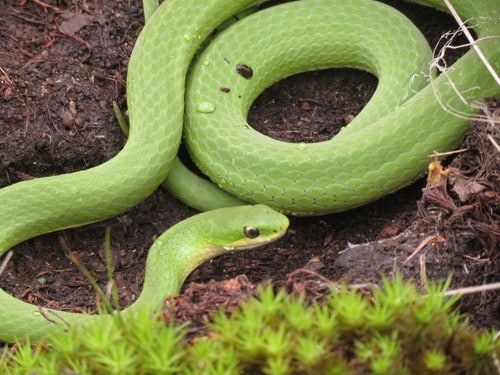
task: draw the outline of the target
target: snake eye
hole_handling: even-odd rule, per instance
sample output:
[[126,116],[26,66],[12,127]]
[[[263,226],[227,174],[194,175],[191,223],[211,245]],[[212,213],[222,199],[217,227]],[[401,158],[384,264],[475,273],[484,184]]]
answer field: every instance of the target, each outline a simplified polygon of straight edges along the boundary
[[243,232],[246,237],[252,239],[258,237],[260,233],[259,229],[251,226],[246,226],[243,228]]

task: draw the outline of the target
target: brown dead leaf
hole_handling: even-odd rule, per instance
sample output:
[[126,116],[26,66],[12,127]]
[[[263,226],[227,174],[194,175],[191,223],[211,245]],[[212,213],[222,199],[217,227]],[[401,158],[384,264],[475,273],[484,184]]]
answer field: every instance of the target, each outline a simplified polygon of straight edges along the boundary
[[61,33],[71,36],[75,35],[79,31],[84,27],[87,26],[93,22],[93,18],[92,16],[80,13],[66,13],[64,16],[66,20],[62,22],[58,28]]
[[470,197],[486,189],[485,187],[474,180],[465,178],[463,175],[452,175],[450,178],[450,183],[452,191],[456,193],[459,198],[461,202],[465,202],[469,201]]

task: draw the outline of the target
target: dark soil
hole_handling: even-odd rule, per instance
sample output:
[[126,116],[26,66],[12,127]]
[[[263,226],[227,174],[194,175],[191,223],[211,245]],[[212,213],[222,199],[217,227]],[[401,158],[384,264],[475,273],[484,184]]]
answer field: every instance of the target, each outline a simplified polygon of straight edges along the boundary
[[[500,281],[498,248],[499,226],[498,153],[486,137],[490,133],[498,142],[499,134],[485,124],[476,123],[464,146],[470,150],[453,161],[454,179],[427,189],[422,197],[423,180],[365,207],[339,214],[308,218],[291,218],[291,228],[283,239],[262,249],[224,256],[207,263],[190,275],[189,282],[205,283],[211,280],[226,280],[243,275],[227,284],[192,285],[182,297],[175,299],[173,314],[180,319],[206,319],[209,310],[221,305],[228,305],[227,288],[242,294],[255,289],[254,284],[264,281],[318,298],[331,283],[379,283],[382,272],[392,279],[397,270],[423,287],[423,278],[442,281],[452,275],[452,288],[480,285]],[[114,117],[112,106],[113,100],[125,109],[125,83],[128,58],[143,23],[141,1],[21,0],[0,0],[0,187],[25,179],[66,173],[95,166],[113,157],[124,144],[125,139]],[[117,217],[95,224],[42,236],[18,245],[1,277],[0,286],[17,297],[34,303],[70,311],[95,311],[95,294],[86,279],[68,257],[68,248],[76,251],[80,259],[103,287],[106,283],[106,269],[102,248],[106,228],[110,229],[114,263],[114,281],[120,293],[122,307],[132,303],[140,292],[147,252],[155,237],[172,225],[195,213],[160,188],[140,205]],[[252,125],[273,137],[292,141],[312,142],[329,138],[367,103],[376,86],[376,77],[354,70],[329,70],[298,75],[283,81],[266,91],[253,106],[250,117]],[[478,327],[500,327],[500,299],[497,290],[462,297],[459,306]],[[433,10],[395,2],[422,30],[433,46],[437,43],[441,34],[456,27],[451,18]],[[461,202],[455,181],[474,181],[474,187],[466,184],[466,198]],[[404,261],[421,244],[425,245],[410,261]]]

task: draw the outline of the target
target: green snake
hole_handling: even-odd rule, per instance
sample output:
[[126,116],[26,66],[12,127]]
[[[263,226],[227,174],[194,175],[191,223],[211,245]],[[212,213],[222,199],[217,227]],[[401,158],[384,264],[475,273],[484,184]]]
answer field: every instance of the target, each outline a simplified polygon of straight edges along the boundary
[[[0,255],[18,243],[41,234],[94,222],[121,213],[150,195],[162,182],[182,200],[200,209],[211,209],[221,206],[237,206],[245,202],[266,204],[227,208],[208,212],[182,222],[161,236],[149,252],[143,289],[139,299],[122,313],[157,309],[166,295],[177,292],[186,275],[201,262],[227,251],[259,246],[283,235],[288,225],[287,218],[275,211],[296,215],[317,215],[345,210],[370,202],[411,182],[425,171],[429,154],[457,147],[468,127],[468,119],[477,111],[462,100],[472,104],[484,97],[498,95],[500,90],[474,51],[470,51],[438,78],[428,78],[430,51],[423,38],[401,14],[372,0],[305,0],[288,3],[257,12],[230,26],[213,39],[213,30],[230,17],[265,1],[249,0],[166,0],[156,9],[155,1],[147,0],[145,10],[148,20],[136,43],[131,57],[127,79],[127,94],[130,128],[128,141],[120,153],[106,163],[84,171],[16,183],[0,190]],[[270,84],[296,72],[337,66],[346,66],[370,71],[378,77],[378,87],[371,101],[352,123],[330,141],[316,144],[286,144],[269,139],[252,130],[244,120],[252,101]],[[110,317],[66,313],[43,309],[20,301],[0,290],[0,340],[7,341],[28,337],[38,339],[65,325]],[[464,19],[470,20],[479,39],[479,46],[495,70],[499,71],[500,55],[499,23],[500,3],[492,0],[454,0],[453,4]],[[198,191],[198,180],[188,173],[176,157],[184,128],[184,141],[196,165],[216,183],[201,181],[203,192]],[[239,64],[254,72],[252,77],[243,77],[235,68]],[[439,0],[421,0],[417,2],[445,9]],[[442,106],[462,113],[462,119]],[[211,44],[200,54],[208,38]]]
[[[154,242],[148,253],[145,278],[143,288],[137,300],[130,306],[119,313],[124,315],[150,311],[152,313],[161,306],[166,296],[179,292],[185,278],[199,265],[214,257],[228,252],[248,249],[270,243],[283,235],[288,227],[288,218],[264,205],[248,205],[235,207],[218,209],[193,216],[171,227]],[[29,337],[33,340],[44,338],[49,334],[79,323],[89,321],[100,322],[111,317],[105,314],[88,315],[58,311],[46,308],[40,308],[28,303],[22,302],[1,291],[0,298],[0,340],[9,342]]]

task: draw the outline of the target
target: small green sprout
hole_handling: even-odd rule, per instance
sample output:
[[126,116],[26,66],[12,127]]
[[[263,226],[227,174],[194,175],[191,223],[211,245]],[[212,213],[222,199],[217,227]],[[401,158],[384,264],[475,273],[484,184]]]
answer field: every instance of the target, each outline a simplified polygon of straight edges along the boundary
[[424,363],[427,370],[432,371],[439,371],[444,369],[446,362],[446,356],[442,351],[438,349],[433,349],[435,350],[430,350],[425,353],[424,356]]

